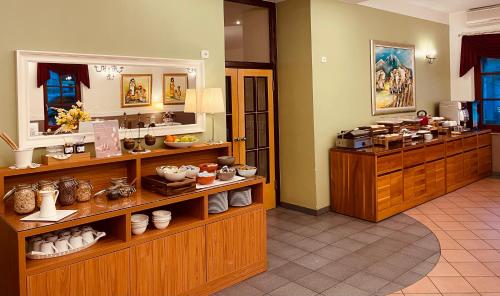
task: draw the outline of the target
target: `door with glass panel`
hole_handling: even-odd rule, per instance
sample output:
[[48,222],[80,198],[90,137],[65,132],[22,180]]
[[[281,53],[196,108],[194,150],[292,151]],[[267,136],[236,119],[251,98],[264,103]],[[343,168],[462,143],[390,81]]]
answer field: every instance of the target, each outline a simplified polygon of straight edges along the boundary
[[257,173],[267,179],[264,188],[264,201],[266,208],[274,208],[276,203],[275,160],[274,129],[273,92],[273,70],[235,69],[226,69],[226,121],[228,141],[233,143],[233,152],[237,163],[249,165],[257,167]]

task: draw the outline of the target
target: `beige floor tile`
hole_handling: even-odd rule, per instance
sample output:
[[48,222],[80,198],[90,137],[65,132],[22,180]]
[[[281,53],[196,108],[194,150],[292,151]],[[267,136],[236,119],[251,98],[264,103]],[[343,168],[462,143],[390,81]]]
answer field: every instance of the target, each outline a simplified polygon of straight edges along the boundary
[[439,222],[434,222],[435,224],[443,230],[466,230],[465,226],[464,226],[459,222],[437,221]]
[[464,249],[458,242],[452,239],[446,239],[442,240],[439,240],[440,244],[441,250],[459,250]]
[[489,262],[485,263],[484,263],[489,270],[490,270],[498,276],[500,277],[500,262]]
[[460,276],[460,275],[457,270],[454,269],[453,266],[445,261],[440,261],[428,275],[429,276]]
[[499,252],[495,250],[470,250],[470,253],[481,262],[500,262],[500,252]]
[[419,294],[426,293],[439,293],[439,291],[428,277],[424,277],[419,281],[408,287],[402,290],[405,295],[413,293]]
[[[479,262],[458,262],[450,264],[463,276],[494,276],[494,275],[486,266]],[[500,292],[500,288],[499,286],[499,290]]]
[[430,278],[434,285],[438,288],[441,293],[465,293],[476,292],[472,286],[462,277],[430,277]]
[[474,230],[478,230],[491,229],[491,227],[487,224],[484,222],[478,221],[476,222],[461,222],[467,229]]
[[442,256],[449,262],[477,262],[478,260],[467,251],[465,250],[442,250]]
[[457,242],[467,250],[484,250],[493,249],[493,247],[484,241],[483,240],[475,239],[470,240],[468,239],[458,239]]
[[468,230],[450,230],[445,232],[453,239],[479,239],[472,231]]
[[500,288],[500,278],[496,277],[466,277],[466,279],[477,291],[481,293],[486,292],[499,292]]
[[431,220],[435,222],[438,221],[457,221],[449,215],[445,214],[428,214],[427,217]]

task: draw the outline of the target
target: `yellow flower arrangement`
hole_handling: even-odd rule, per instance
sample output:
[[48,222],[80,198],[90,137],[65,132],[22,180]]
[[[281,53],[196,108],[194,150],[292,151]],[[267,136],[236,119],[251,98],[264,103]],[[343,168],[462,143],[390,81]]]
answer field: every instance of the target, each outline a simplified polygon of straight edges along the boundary
[[86,121],[90,121],[91,119],[90,114],[82,110],[83,104],[82,102],[78,101],[70,110],[66,110],[62,108],[51,108],[58,112],[57,116],[55,116],[56,124],[61,127],[55,133],[62,132],[72,132],[78,128],[79,122]]

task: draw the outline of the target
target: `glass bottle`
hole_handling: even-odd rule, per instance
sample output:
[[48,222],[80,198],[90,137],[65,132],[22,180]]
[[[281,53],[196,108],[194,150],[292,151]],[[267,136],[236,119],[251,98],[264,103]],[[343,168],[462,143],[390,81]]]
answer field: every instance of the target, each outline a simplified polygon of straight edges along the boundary
[[35,210],[36,204],[36,197],[35,199],[36,194],[34,189],[32,185],[28,184],[19,184],[15,187],[14,196],[14,211],[19,214],[26,214],[30,213]]

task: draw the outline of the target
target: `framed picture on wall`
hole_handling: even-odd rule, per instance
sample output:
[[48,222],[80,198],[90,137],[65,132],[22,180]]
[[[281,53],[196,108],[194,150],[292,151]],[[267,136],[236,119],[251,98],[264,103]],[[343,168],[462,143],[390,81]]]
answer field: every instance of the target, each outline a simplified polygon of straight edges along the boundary
[[186,91],[189,87],[188,79],[188,75],[185,73],[175,74],[171,74],[167,73],[163,75],[163,104],[167,105],[185,104]]
[[152,87],[152,74],[121,74],[121,104],[122,108],[127,107],[150,106],[152,103],[151,95]]
[[415,49],[414,45],[401,44],[397,43],[371,40],[371,82],[372,104],[372,115],[407,112],[416,110],[416,91],[415,68]]

